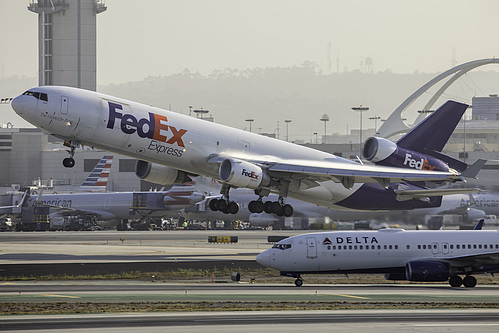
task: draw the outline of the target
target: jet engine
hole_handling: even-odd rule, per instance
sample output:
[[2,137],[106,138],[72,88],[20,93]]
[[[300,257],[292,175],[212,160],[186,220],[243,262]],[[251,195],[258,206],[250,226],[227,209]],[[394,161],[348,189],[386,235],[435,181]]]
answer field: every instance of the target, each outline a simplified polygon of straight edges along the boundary
[[225,159],[222,163],[219,170],[219,176],[222,181],[234,186],[255,189],[259,187],[269,185],[270,181],[270,176],[260,167],[252,163],[245,161],[230,159]]
[[468,208],[465,213],[464,216],[466,220],[466,221],[471,222],[475,220],[481,219],[485,218],[486,213],[482,210],[472,208]]
[[189,177],[185,172],[169,167],[157,164],[155,164],[142,160],[138,160],[136,164],[135,173],[139,179],[162,185],[171,185],[175,183],[183,183],[191,181]]
[[365,142],[363,150],[363,155],[365,159],[376,164],[380,165],[407,168],[411,168],[420,170],[441,171],[449,172],[449,166],[446,162],[452,162],[453,166],[456,163],[462,163],[451,158],[441,153],[433,152],[433,154],[438,154],[439,158],[401,147],[395,143],[387,139],[376,137],[370,137]]
[[406,279],[410,281],[431,282],[437,282],[446,281],[449,279],[450,273],[449,265],[447,263],[435,261],[428,261],[423,260],[419,261],[413,261],[406,264]]

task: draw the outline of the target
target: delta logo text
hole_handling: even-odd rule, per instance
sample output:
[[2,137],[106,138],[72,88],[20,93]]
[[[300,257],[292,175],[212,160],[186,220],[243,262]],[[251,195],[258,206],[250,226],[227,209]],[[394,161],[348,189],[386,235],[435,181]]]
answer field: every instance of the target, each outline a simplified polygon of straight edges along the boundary
[[[120,127],[122,132],[126,134],[132,134],[136,133],[140,138],[147,138],[152,140],[147,149],[158,152],[178,157],[182,156],[183,150],[163,145],[162,142],[169,145],[176,145],[179,147],[185,147],[182,137],[188,130],[183,129],[177,130],[177,128],[167,124],[168,120],[166,116],[164,116],[149,112],[149,119],[144,118],[138,119],[133,115],[124,113],[118,111],[123,109],[122,105],[108,101],[109,107],[109,115],[107,128],[112,129],[115,127],[116,119],[120,119]],[[172,133],[171,136],[164,135],[168,132]]]
[[245,169],[242,170],[242,175],[246,177],[248,177],[254,180],[258,180],[259,175],[257,174],[253,171],[250,172]]
[[403,164],[415,169],[422,170],[427,170],[431,171],[435,169],[435,167],[428,164],[428,160],[421,158],[421,160],[419,160],[413,159],[411,154],[407,153],[406,153],[404,162]]

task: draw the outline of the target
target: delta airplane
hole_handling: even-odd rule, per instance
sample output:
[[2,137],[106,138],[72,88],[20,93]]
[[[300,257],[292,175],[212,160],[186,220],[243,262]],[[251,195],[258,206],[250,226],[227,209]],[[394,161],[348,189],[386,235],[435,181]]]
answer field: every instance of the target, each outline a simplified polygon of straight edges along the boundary
[[464,286],[470,288],[476,286],[476,279],[473,275],[499,272],[499,231],[475,230],[471,231],[453,230],[423,231],[406,231],[402,229],[384,229],[376,231],[344,231],[302,234],[279,241],[271,248],[258,255],[256,259],[259,264],[281,271],[281,275],[296,278],[295,286],[303,285],[302,274],[323,274],[384,273],[387,280],[405,280],[421,282],[439,282],[448,281],[452,287]]
[[[70,156],[62,162],[67,167],[73,167],[75,148],[83,144],[137,158],[136,174],[146,180],[165,185],[189,181],[191,175],[204,175],[221,181],[223,198],[216,203],[219,210],[235,214],[240,206],[229,198],[229,189],[240,187],[252,189],[258,197],[251,206],[254,212],[259,213],[267,209],[291,217],[294,208],[283,200],[289,197],[332,208],[375,210],[403,210],[440,206],[442,195],[474,191],[467,189],[449,189],[436,186],[449,182],[461,181],[465,177],[475,177],[485,162],[479,159],[472,167],[440,153],[468,105],[449,101],[428,117],[396,143],[385,139],[372,137],[365,142],[364,157],[376,165],[363,165],[331,154],[237,129],[92,91],[60,86],[44,86],[31,89],[14,99],[11,104],[16,113],[32,124],[65,141],[70,148]],[[263,202],[263,198],[272,192],[279,194],[279,200]],[[431,188],[424,185],[432,183]]]

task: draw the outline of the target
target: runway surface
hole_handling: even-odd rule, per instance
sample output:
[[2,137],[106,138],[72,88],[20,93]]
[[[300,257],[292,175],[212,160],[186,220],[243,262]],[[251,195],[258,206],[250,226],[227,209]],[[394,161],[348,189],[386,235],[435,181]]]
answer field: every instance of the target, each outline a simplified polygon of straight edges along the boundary
[[253,332],[257,331],[268,332],[329,332],[333,331],[350,332],[357,332],[368,331],[373,333],[382,332],[444,332],[497,332],[499,328],[499,312],[495,310],[438,310],[434,311],[418,310],[405,311],[395,310],[374,310],[370,311],[300,311],[262,312],[162,313],[132,314],[52,316],[48,317],[32,316],[24,316],[20,318],[0,318],[0,330],[5,331],[28,332],[52,332],[57,329],[67,332],[85,332],[89,331],[110,332],[195,332],[201,331],[206,333],[217,332]]

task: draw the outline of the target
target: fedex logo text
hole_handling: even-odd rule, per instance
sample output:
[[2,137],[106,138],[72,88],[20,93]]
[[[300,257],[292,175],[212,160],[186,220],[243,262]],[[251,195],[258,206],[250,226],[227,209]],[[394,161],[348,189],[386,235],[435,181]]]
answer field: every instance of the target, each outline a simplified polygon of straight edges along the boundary
[[409,166],[409,167],[421,170],[427,170],[431,171],[435,169],[435,167],[428,164],[428,160],[421,158],[421,160],[419,160],[413,159],[411,154],[407,153],[406,152],[404,163],[402,164]]
[[[149,119],[144,118],[138,119],[133,115],[129,114],[124,114],[117,110],[123,110],[122,105],[108,101],[109,107],[109,115],[107,128],[113,129],[115,125],[116,119],[120,119],[120,127],[123,133],[128,134],[137,133],[140,138],[147,138],[158,141],[164,142],[168,144],[176,144],[181,147],[185,147],[182,137],[188,130],[182,129],[178,130],[173,126],[167,124],[167,117],[149,112]],[[169,131],[173,134],[169,138],[162,133]]]
[[242,170],[242,175],[253,179],[256,180],[258,180],[259,175],[257,174],[253,171],[250,172],[245,169]]

